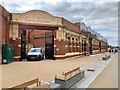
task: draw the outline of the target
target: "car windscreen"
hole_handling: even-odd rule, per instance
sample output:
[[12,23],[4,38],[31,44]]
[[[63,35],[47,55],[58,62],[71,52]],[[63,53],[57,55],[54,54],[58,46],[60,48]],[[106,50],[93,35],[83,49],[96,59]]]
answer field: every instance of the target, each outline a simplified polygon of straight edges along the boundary
[[29,51],[31,52],[40,52],[40,49],[33,49],[31,50]]

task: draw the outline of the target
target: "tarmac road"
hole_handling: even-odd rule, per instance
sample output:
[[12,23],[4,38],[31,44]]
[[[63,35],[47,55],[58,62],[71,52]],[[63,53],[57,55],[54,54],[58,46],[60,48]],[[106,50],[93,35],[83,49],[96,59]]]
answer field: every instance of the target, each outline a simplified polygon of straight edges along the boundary
[[108,65],[97,77],[90,85],[88,88],[118,88],[118,53],[117,53],[113,55],[111,59],[112,59]]

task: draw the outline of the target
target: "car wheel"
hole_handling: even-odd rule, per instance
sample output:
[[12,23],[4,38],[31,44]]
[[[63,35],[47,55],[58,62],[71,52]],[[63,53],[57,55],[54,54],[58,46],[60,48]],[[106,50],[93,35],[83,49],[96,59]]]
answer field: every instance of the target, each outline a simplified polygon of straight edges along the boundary
[[42,59],[44,59],[44,56],[42,56]]
[[40,62],[42,58],[43,57],[39,57]]
[[30,61],[30,59],[27,59],[27,61]]

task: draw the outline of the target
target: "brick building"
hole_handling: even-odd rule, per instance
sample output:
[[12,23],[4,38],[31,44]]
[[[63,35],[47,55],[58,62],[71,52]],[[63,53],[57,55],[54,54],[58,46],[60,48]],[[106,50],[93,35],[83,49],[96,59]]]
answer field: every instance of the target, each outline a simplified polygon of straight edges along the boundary
[[3,43],[4,44],[9,43],[9,29],[10,25],[9,27],[11,19],[11,15],[8,11],[4,10],[6,9],[4,8],[0,5],[0,62],[1,60],[1,49],[2,51],[1,47]]
[[[106,52],[107,48],[107,42],[99,39],[94,35],[90,32],[83,32],[81,27],[82,23],[81,22],[73,23],[65,19],[66,18],[58,17],[54,16],[44,11],[38,10],[33,10],[23,13],[8,13],[5,9],[3,10],[7,12],[3,12],[1,13],[6,15],[5,17],[8,17],[6,22],[2,20],[2,21],[4,25],[1,26],[3,26],[1,31],[3,31],[3,39],[2,43],[9,43],[14,44],[15,52],[14,54],[15,56],[20,58],[22,55],[27,53],[31,47],[40,47],[44,49],[46,54],[46,57],[51,54],[54,59],[61,58],[65,58],[80,55],[87,55],[88,53],[93,54],[93,50],[95,54],[96,53]],[[87,28],[84,24],[84,28],[86,28],[87,30]],[[3,17],[2,17],[3,20],[5,18]]]

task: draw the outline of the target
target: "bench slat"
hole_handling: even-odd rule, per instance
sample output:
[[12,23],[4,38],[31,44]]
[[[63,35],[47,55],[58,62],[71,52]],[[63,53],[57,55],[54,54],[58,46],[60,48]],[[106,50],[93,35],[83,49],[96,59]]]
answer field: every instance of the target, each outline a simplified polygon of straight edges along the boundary
[[39,79],[37,78],[38,79],[34,79],[27,82],[21,84],[14,87],[12,88],[24,88],[33,84],[37,83],[37,87],[38,85]]

